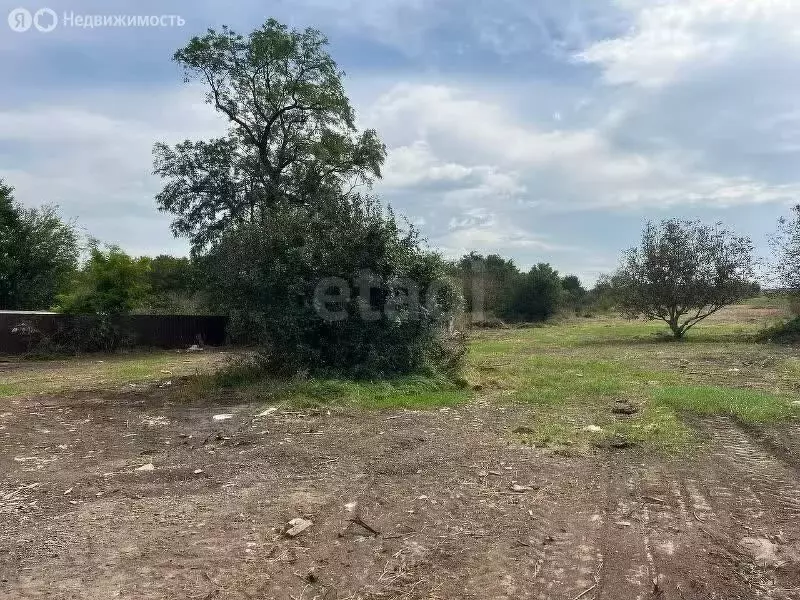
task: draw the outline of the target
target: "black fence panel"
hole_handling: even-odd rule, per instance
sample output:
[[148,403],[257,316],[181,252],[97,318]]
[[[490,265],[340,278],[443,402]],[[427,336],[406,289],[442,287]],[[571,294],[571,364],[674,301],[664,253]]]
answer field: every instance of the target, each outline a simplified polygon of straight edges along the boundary
[[[135,346],[165,348],[163,349],[185,348],[194,344],[214,346],[225,345],[227,318],[222,316],[171,315],[125,315],[111,318],[112,324],[124,332],[129,344]],[[61,332],[90,326],[100,318],[93,315],[70,315],[47,313],[0,312],[0,354],[18,354],[27,352],[38,340],[50,338]]]

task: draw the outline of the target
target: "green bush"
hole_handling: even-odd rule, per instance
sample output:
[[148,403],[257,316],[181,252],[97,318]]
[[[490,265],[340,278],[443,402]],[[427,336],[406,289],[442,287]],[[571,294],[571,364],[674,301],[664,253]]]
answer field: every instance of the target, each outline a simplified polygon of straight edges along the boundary
[[757,341],[766,342],[771,342],[781,344],[800,344],[800,316],[785,323],[782,323],[768,328],[758,334]]
[[[299,371],[337,373],[358,377],[373,377],[407,373],[458,370],[465,345],[458,335],[448,333],[448,324],[460,302],[460,296],[447,277],[445,264],[439,256],[422,250],[414,230],[402,231],[391,213],[385,216],[378,204],[367,198],[334,201],[322,208],[284,206],[270,212],[261,223],[244,223],[224,234],[203,259],[209,294],[217,308],[230,316],[229,334],[233,342],[258,345],[265,368],[289,374]],[[413,302],[418,292],[420,303]]]

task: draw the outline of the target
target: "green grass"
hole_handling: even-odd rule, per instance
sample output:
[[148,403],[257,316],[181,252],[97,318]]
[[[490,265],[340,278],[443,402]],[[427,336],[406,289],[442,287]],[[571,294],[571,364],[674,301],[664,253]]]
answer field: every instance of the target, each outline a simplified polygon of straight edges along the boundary
[[472,396],[472,391],[445,378],[413,376],[376,381],[357,381],[337,379],[281,379],[257,377],[252,373],[244,374],[234,368],[233,374],[223,371],[217,375],[196,379],[190,396],[201,396],[213,390],[222,391],[227,395],[235,395],[241,402],[260,402],[298,409],[328,407],[359,407],[367,409],[428,409],[456,405],[469,401]]
[[689,412],[701,415],[725,415],[734,417],[745,423],[752,424],[773,422],[800,416],[800,409],[792,405],[789,398],[777,396],[769,393],[744,389],[737,389],[708,386],[671,386],[653,391],[652,398],[656,404],[681,412]]
[[359,382],[336,380],[312,380],[294,384],[282,394],[281,401],[293,406],[304,407],[337,405],[341,406],[346,405],[374,409],[398,408],[423,409],[455,405],[468,401],[471,396],[470,391],[444,379],[421,377],[406,377],[386,381],[368,382]]
[[7,397],[19,396],[23,393],[23,389],[18,385],[11,383],[0,383],[0,398]]

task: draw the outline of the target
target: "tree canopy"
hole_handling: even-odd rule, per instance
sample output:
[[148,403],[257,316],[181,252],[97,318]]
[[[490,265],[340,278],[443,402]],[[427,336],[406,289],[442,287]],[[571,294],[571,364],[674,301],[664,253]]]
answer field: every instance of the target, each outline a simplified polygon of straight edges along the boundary
[[776,254],[776,261],[774,268],[778,285],[796,295],[800,293],[800,205],[795,205],[792,209],[792,215],[788,218],[780,218],[778,232],[771,240],[773,248]]
[[97,242],[91,242],[89,250],[89,256],[81,270],[77,272],[69,291],[59,297],[59,307],[63,312],[77,314],[98,314],[111,316],[129,313],[141,304],[147,297],[150,292],[149,272],[150,268],[150,259],[146,257],[133,258],[116,246],[110,246],[105,249],[101,248]]
[[386,151],[374,130],[357,131],[354,112],[342,86],[343,74],[326,50],[328,41],[318,30],[295,31],[271,19],[245,38],[227,27],[194,38],[174,54],[174,60],[184,68],[186,81],[199,81],[207,88],[206,101],[227,119],[230,128],[226,137],[204,141],[185,141],[173,147],[158,142],[154,149],[155,172],[167,181],[156,199],[160,210],[174,214],[173,232],[189,237],[195,249],[205,248],[233,223],[257,223],[267,219],[267,208],[280,204],[313,205],[371,183],[379,175]]
[[79,254],[78,237],[73,226],[63,221],[54,206],[26,209],[14,201],[13,188],[0,181],[0,309],[11,310],[45,310],[51,308],[57,296],[76,268]]
[[749,238],[737,236],[720,225],[707,225],[697,221],[666,219],[657,224],[648,222],[643,232],[640,246],[627,251],[623,257],[621,266],[613,278],[613,285],[617,293],[620,307],[625,315],[633,319],[641,315],[650,320],[662,320],[668,324],[675,338],[679,339],[696,324],[722,308],[748,295],[752,287],[753,270],[752,253],[753,247]]

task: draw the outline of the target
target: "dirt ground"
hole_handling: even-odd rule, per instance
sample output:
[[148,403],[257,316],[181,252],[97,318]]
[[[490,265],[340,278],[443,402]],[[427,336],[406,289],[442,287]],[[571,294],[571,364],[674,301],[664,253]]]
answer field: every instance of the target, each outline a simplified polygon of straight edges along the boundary
[[[592,456],[576,456],[521,445],[511,431],[524,421],[525,407],[503,407],[481,398],[463,407],[430,411],[265,411],[263,404],[227,405],[218,399],[200,404],[177,401],[172,390],[155,387],[101,394],[81,392],[66,396],[6,399],[0,407],[0,598],[194,598],[336,599],[357,598],[707,599],[800,599],[800,429],[796,424],[746,430],[721,416],[693,422],[708,442],[694,456],[667,460],[629,448],[598,449]],[[284,534],[287,521],[300,517],[314,524],[294,538]]]

